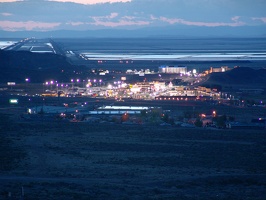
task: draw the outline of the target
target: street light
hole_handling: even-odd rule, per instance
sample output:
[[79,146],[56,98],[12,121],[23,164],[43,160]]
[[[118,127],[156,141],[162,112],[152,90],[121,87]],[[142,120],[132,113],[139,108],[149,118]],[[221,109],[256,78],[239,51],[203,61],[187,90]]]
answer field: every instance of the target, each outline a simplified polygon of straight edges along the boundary
[[73,84],[74,80],[72,78],[71,80],[72,90],[73,88]]
[[29,78],[25,78],[26,86],[26,91],[28,87],[28,83],[30,79]]

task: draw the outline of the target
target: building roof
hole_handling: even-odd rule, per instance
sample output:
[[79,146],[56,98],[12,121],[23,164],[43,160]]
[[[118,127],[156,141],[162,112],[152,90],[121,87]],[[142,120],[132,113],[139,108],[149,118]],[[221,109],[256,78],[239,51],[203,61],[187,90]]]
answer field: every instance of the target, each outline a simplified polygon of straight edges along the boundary
[[158,68],[167,68],[165,67],[172,68],[188,68],[185,66],[172,66],[166,65],[162,65]]

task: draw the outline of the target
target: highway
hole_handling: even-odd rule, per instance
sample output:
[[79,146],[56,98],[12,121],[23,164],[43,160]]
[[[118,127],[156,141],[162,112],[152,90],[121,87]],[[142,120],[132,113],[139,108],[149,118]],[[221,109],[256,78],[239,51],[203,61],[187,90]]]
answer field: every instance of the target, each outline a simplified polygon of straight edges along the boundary
[[21,47],[33,39],[25,38],[27,39],[24,39],[12,45],[5,48],[4,50],[11,50],[16,51],[20,49]]
[[39,39],[31,38],[28,38],[21,40],[12,45],[5,48],[3,49],[7,51],[13,50],[11,51],[19,51],[19,50],[23,51],[27,51],[39,53],[52,53],[60,55],[65,55],[64,51],[60,48],[60,46],[51,39]]

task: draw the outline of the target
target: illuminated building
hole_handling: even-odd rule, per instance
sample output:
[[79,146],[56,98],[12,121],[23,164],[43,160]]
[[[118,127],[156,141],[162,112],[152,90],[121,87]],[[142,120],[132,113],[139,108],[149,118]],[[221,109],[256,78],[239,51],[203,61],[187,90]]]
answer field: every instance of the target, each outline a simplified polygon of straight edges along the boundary
[[159,69],[159,73],[167,73],[182,74],[186,74],[187,72],[187,67],[183,66],[167,66],[163,65],[165,66],[160,66]]

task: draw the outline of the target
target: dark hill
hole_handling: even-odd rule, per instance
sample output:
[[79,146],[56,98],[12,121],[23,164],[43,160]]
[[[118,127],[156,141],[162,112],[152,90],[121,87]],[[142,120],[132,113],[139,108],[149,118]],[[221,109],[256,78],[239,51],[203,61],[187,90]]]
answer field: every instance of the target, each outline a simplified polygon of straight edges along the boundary
[[244,85],[265,86],[266,84],[266,69],[254,69],[246,67],[239,67],[223,73],[214,73],[210,74],[210,76],[207,82],[210,83],[220,84],[222,85],[226,84],[237,85]]
[[26,51],[4,51],[0,50],[0,71],[1,69],[0,78],[0,83],[13,82],[25,82],[25,78],[30,78],[30,82],[35,82],[42,83],[46,81],[51,79],[60,81],[60,82],[64,81],[69,81],[71,76],[73,79],[74,71],[79,71],[78,67],[73,67],[68,61],[67,63],[66,57],[59,55],[48,53],[34,53]]

